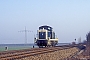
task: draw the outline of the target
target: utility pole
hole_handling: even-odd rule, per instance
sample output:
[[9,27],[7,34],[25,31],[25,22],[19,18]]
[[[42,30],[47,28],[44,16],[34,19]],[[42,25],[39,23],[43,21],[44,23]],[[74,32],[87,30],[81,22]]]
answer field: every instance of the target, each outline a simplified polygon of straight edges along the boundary
[[32,32],[34,31],[27,30],[25,25],[25,30],[19,31],[20,32],[25,32],[25,44],[27,44],[27,32]]

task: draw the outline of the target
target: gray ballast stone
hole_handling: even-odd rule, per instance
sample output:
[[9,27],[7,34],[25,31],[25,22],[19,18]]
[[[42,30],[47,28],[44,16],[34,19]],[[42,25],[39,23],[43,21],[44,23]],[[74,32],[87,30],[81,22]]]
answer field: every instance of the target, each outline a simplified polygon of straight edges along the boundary
[[75,47],[73,48],[71,48],[57,51],[43,54],[33,56],[27,57],[20,59],[18,60],[66,60],[64,59],[69,58],[73,56],[73,54],[74,56],[77,51],[78,53],[78,49]]

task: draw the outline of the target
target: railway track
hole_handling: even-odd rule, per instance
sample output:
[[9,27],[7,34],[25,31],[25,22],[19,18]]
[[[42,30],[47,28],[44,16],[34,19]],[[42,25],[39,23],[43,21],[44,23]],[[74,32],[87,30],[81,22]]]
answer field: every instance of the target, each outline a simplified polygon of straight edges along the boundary
[[48,47],[46,48],[38,48],[28,49],[18,50],[8,51],[0,52],[0,60],[9,60],[18,59],[30,56],[39,55],[37,54],[42,54],[50,52],[52,52],[64,49],[71,48],[69,47],[64,48],[66,47],[63,48],[59,47]]

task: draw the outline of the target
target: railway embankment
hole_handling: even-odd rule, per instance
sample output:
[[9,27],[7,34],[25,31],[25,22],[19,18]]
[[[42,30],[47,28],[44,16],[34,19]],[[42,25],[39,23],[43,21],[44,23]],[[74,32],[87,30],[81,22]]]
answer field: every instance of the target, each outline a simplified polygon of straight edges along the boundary
[[78,53],[80,54],[77,54],[74,58],[78,60],[90,60],[90,54],[89,50],[90,52],[90,47],[88,47],[84,50],[82,50]]
[[86,46],[82,46],[80,47],[79,45],[79,50],[75,55],[70,58],[66,59],[69,60],[90,60],[90,46],[88,46],[84,45]]

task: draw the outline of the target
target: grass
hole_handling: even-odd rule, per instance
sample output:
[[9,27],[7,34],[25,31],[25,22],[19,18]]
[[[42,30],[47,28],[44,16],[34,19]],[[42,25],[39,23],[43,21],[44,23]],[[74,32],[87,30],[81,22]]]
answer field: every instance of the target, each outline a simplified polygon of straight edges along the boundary
[[[33,48],[31,47],[27,47],[29,46],[25,47],[8,47],[8,50],[18,50],[22,49]],[[5,51],[5,47],[0,47],[0,51]]]

